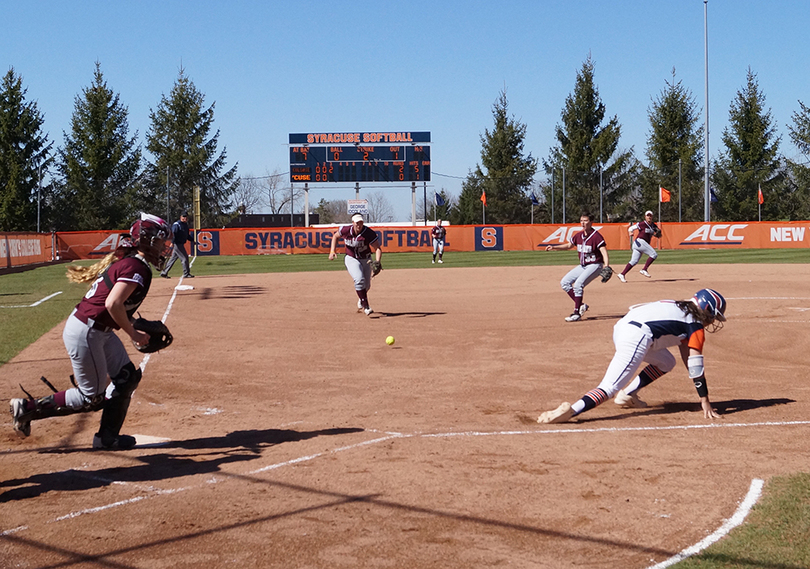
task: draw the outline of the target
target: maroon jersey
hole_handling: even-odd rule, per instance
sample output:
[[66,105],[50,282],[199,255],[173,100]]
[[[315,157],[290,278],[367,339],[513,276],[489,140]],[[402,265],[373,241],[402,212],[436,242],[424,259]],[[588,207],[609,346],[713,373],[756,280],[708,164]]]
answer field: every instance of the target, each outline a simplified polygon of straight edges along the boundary
[[594,230],[587,236],[584,230],[572,236],[570,242],[575,245],[579,255],[580,265],[585,266],[591,264],[599,264],[603,263],[603,258],[600,249],[606,245],[605,240],[598,231]]
[[105,307],[106,300],[116,282],[134,283],[138,285],[125,301],[124,305],[128,316],[131,317],[139,307],[147,295],[151,283],[152,273],[148,264],[137,256],[130,256],[114,263],[95,281],[85,296],[76,307],[76,317],[86,324],[89,318],[101,325],[115,329],[120,329]]
[[648,242],[649,244],[657,229],[657,225],[653,222],[648,222],[645,220],[643,220],[631,227],[631,231],[634,230],[638,230],[637,239],[638,239]]
[[343,238],[345,246],[345,251],[346,255],[359,259],[366,259],[371,257],[371,251],[369,245],[378,242],[378,236],[376,232],[367,226],[364,226],[360,233],[355,235],[354,226],[352,225],[341,226],[339,235]]
[[442,226],[437,225],[432,228],[432,238],[441,241],[445,239],[446,232],[446,228]]

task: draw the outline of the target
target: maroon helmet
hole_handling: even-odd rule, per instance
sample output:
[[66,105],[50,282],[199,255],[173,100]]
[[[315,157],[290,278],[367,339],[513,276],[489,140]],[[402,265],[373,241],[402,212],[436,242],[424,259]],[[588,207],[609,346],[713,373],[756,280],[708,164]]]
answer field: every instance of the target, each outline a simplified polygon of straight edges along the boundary
[[165,262],[171,250],[172,234],[170,227],[162,218],[145,213],[141,213],[140,219],[136,220],[133,224],[130,231],[131,246],[141,252],[146,260],[155,267],[160,270]]

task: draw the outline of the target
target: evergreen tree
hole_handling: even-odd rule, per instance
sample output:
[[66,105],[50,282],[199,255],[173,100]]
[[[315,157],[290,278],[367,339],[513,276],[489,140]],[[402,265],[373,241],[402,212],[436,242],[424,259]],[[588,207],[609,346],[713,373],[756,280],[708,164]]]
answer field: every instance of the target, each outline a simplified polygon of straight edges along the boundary
[[41,173],[45,171],[50,161],[50,152],[52,145],[41,131],[44,119],[35,102],[26,102],[25,96],[28,90],[22,88],[22,78],[11,68],[3,78],[0,88],[0,231],[34,231],[37,227],[37,195]]
[[239,183],[236,165],[222,174],[226,161],[226,149],[217,155],[219,131],[212,132],[214,117],[214,104],[204,109],[204,96],[181,69],[169,97],[163,96],[156,110],[150,111],[151,126],[147,136],[147,148],[155,160],[149,167],[151,184],[155,194],[165,193],[168,181],[170,204],[170,219],[184,209],[191,209],[193,198],[193,187],[200,186],[200,198],[201,226],[218,226],[228,222],[232,215],[230,199]]
[[756,76],[749,67],[747,74],[746,84],[738,93],[730,108],[729,117],[729,126],[724,129],[722,139],[726,149],[717,160],[712,176],[712,180],[718,199],[715,205],[715,212],[718,219],[731,221],[758,220],[758,191],[761,186],[765,202],[762,206],[762,219],[775,219],[784,191],[784,181],[777,154],[780,138],[776,136],[770,110],[764,110],[765,97],[759,88]]
[[[582,210],[589,210],[599,218],[600,207],[608,212],[608,219],[631,215],[625,199],[636,189],[639,164],[631,151],[617,151],[621,128],[615,115],[603,126],[605,108],[594,82],[594,63],[589,55],[577,75],[573,94],[567,97],[562,114],[562,124],[556,127],[557,146],[551,149],[550,156],[543,161],[545,172],[554,178],[554,186],[560,193],[554,200],[555,218],[562,221],[562,191],[565,191],[566,221],[577,220]],[[551,203],[549,183],[545,188],[547,203]],[[562,173],[565,169],[565,188],[562,187]],[[603,193],[600,197],[600,174]]]
[[454,225],[477,224],[483,223],[483,206],[481,199],[484,189],[484,182],[483,175],[477,167],[476,172],[469,172],[466,179],[462,183],[462,189],[457,203],[453,204],[449,211],[450,222]]
[[780,217],[786,219],[795,220],[799,219],[803,220],[810,219],[810,168],[808,164],[810,160],[810,109],[799,100],[800,111],[794,112],[792,116],[793,124],[788,126],[789,136],[799,150],[804,156],[804,161],[800,162],[792,160],[787,160],[787,167],[790,173],[790,185]]
[[57,167],[60,175],[54,198],[56,226],[62,229],[81,230],[115,229],[128,228],[136,213],[131,206],[132,195],[136,193],[141,160],[141,149],[136,143],[137,133],[132,138],[128,136],[128,110],[120,101],[118,95],[108,88],[100,68],[100,63],[96,62],[93,83],[75,98],[75,107],[71,122],[71,133],[64,133],[64,147],[59,149]]
[[476,166],[475,177],[482,181],[482,190],[486,191],[486,222],[495,224],[528,223],[530,215],[528,192],[537,169],[537,161],[530,155],[524,157],[524,143],[527,127],[508,115],[508,103],[505,91],[502,91],[493,106],[494,127],[492,131],[486,130],[482,137],[481,166]]
[[643,212],[649,209],[656,211],[658,206],[658,187],[662,186],[672,192],[672,202],[661,204],[662,218],[667,221],[679,221],[678,187],[680,181],[681,195],[681,221],[702,221],[704,212],[703,199],[704,184],[701,159],[703,127],[698,125],[699,113],[693,96],[679,81],[675,82],[675,71],[673,68],[673,78],[654,101],[648,113],[651,129],[647,139],[646,155],[649,166],[643,169],[641,179],[641,193],[634,207],[636,217],[640,219]]

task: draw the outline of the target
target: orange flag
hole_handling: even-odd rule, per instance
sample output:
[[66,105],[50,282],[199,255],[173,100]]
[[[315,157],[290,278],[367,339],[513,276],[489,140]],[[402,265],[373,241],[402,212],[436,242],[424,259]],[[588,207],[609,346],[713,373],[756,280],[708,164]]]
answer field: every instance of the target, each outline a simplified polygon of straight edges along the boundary
[[486,205],[486,194],[484,190],[480,199],[482,202],[485,207]]
[[662,187],[659,186],[659,201],[663,203],[670,202],[671,195],[670,191],[667,190]]
[[764,200],[763,195],[761,189],[761,184],[758,188],[758,202],[760,205],[764,203]]

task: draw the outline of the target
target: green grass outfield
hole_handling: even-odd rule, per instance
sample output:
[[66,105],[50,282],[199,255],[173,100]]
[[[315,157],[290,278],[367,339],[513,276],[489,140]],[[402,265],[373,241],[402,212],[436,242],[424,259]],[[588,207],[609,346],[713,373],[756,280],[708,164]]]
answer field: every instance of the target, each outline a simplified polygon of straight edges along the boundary
[[[742,568],[798,569],[810,566],[810,474],[800,474],[775,478],[766,485],[762,499],[754,508],[745,523],[731,532],[728,536],[702,553],[673,566],[679,569],[719,569]],[[16,272],[0,271],[0,367],[6,363],[24,348],[65,319],[87,290],[87,285],[70,284],[65,277],[66,264],[53,264]],[[268,255],[200,257],[194,261],[192,272],[197,275],[242,274],[280,272],[345,271],[342,259],[329,262],[325,255]],[[731,250],[663,251],[656,264],[761,264],[810,263],[810,249],[760,249],[756,250]],[[576,253],[572,251],[534,252],[448,252],[443,270],[460,267],[570,265],[576,263]],[[383,254],[384,270],[429,267],[431,253]],[[630,251],[610,251],[611,266],[619,269],[629,260]],[[54,293],[60,293],[35,307],[31,305]],[[180,267],[174,267],[173,275],[181,274]],[[84,261],[77,264],[87,265],[93,262]],[[10,308],[23,305],[29,308]]]
[[[326,255],[292,255],[276,254],[270,255],[215,257],[198,257],[194,264],[193,272],[200,275],[215,274],[240,274],[274,272],[305,272],[331,270],[345,270],[343,263],[337,260],[329,262]],[[734,250],[683,250],[663,251],[656,262],[657,264],[768,263],[810,263],[810,249],[740,249]],[[534,266],[541,265],[552,266],[576,264],[577,255],[576,251],[517,251],[513,252],[495,251],[479,252],[445,252],[445,268],[497,266]],[[383,269],[422,268],[430,265],[431,253],[383,253]],[[630,250],[608,251],[613,268],[622,268],[630,259]],[[179,269],[175,268],[175,272],[179,275]]]

